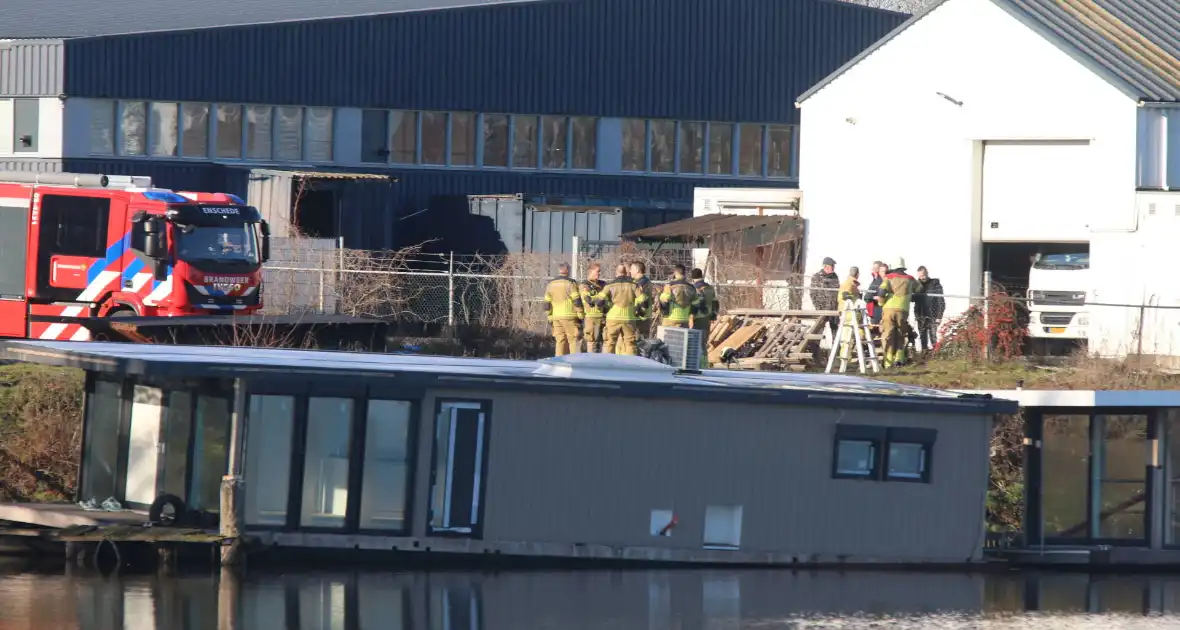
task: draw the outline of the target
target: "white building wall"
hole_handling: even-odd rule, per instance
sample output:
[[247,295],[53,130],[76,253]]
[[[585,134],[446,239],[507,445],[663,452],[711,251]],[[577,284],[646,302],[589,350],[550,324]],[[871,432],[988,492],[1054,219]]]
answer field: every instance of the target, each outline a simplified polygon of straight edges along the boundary
[[1092,275],[1094,279],[1093,302],[1126,306],[1090,306],[1091,353],[1109,356],[1121,356],[1129,354],[1180,356],[1180,288],[1175,281],[1175,251],[1180,239],[1180,191],[1172,192],[1141,192],[1137,196],[1138,229],[1134,232],[1105,232],[1093,234],[1091,246]]
[[[984,140],[1085,140],[1091,142],[1090,171],[1102,177],[1080,177],[1077,184],[1089,190],[1087,213],[1091,227],[1133,229],[1136,168],[1136,103],[1070,56],[988,0],[951,0],[921,19],[802,104],[800,184],[808,223],[807,271],[816,270],[825,255],[840,261],[840,273],[853,263],[865,271],[874,259],[902,255],[911,271],[924,264],[951,295],[980,295],[982,286],[981,177]],[[967,308],[967,300],[947,299],[948,318]]]
[[[23,99],[0,98],[0,159],[62,158],[64,106],[63,101],[56,97]],[[15,132],[15,100],[37,100],[37,134],[35,151],[19,151],[19,141]]]

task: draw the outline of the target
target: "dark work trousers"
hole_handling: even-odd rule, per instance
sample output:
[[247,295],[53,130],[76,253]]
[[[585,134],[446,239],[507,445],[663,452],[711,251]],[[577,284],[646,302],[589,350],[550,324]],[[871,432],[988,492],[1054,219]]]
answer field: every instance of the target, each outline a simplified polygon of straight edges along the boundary
[[840,324],[839,324],[841,317],[839,316],[828,317],[828,326],[831,332],[834,345],[839,343],[839,337],[838,339]]
[[937,341],[937,337],[938,321],[932,317],[926,316],[917,317],[918,325],[919,339],[922,349],[926,351],[932,351]]

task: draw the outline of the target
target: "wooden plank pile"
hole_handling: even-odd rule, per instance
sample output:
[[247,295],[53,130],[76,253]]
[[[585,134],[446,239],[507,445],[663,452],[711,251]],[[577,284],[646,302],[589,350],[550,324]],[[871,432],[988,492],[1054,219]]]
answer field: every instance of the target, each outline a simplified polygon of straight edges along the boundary
[[734,360],[730,366],[741,369],[802,371],[819,359],[819,346],[828,317],[838,317],[838,311],[777,310],[755,309],[732,309],[713,324],[708,341],[709,363],[721,366],[721,354],[727,347],[734,350]]

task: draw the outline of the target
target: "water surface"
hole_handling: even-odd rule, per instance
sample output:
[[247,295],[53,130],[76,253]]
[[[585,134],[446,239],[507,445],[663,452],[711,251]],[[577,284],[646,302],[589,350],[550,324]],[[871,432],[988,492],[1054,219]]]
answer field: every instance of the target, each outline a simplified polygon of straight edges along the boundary
[[197,573],[165,578],[154,575],[103,576],[92,573],[67,575],[61,570],[30,571],[21,566],[0,564],[0,630],[225,630],[236,629],[297,630],[543,630],[680,630],[844,628],[1020,629],[1144,629],[1180,627],[1180,577],[1009,573],[997,575],[860,572],[719,571],[439,572],[250,572],[239,579],[221,582],[217,573]]

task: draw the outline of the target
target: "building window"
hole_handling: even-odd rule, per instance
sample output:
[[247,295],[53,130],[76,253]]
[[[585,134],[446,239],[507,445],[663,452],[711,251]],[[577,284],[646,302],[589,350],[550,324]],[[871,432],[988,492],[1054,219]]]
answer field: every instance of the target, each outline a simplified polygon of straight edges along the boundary
[[884,466],[886,479],[892,481],[930,482],[932,450],[937,436],[937,431],[933,429],[905,428],[889,428],[888,433],[888,443],[887,458]]
[[542,120],[542,144],[543,148],[542,167],[548,169],[564,169],[568,167],[568,152],[566,146],[569,134],[569,118],[557,116],[544,116]]
[[363,530],[405,530],[410,468],[410,455],[409,433],[412,405],[407,401],[369,400],[366,421],[362,490],[359,527]]
[[182,108],[183,127],[181,141],[181,149],[184,157],[199,158],[207,158],[209,154],[209,123],[210,105],[203,103],[183,103]]
[[275,107],[275,113],[277,129],[275,151],[275,159],[282,161],[302,161],[303,133],[303,109],[298,107]]
[[650,136],[649,149],[651,157],[651,171],[662,173],[671,173],[675,171],[676,129],[675,121],[653,120],[650,124]]
[[538,123],[538,116],[513,116],[512,166],[516,168],[536,168],[538,156],[537,147]]
[[253,105],[247,106],[246,117],[246,131],[247,155],[248,159],[270,160],[272,156],[273,133],[272,124],[273,108],[269,106],[262,106]]
[[754,124],[741,124],[739,128],[739,176],[762,176],[763,141],[762,134],[763,126]]
[[497,114],[483,114],[482,119],[483,147],[483,166],[504,167],[508,165],[509,128],[507,115]]
[[698,122],[682,122],[679,126],[678,138],[679,166],[679,172],[697,174],[703,173],[704,123]]
[[390,129],[390,145],[392,162],[403,164],[412,164],[416,162],[417,152],[417,112],[409,111],[393,111],[391,116]]
[[834,452],[832,477],[839,478],[880,479],[880,464],[882,448],[885,442],[886,433],[883,427],[848,425],[837,425]]
[[309,107],[306,111],[306,137],[305,160],[311,162],[332,162],[334,157],[333,142],[334,138],[333,129],[334,120],[333,109],[329,107]]
[[791,157],[793,149],[793,127],[784,125],[770,125],[768,129],[767,170],[767,177],[784,178],[791,177]]
[[384,163],[388,161],[391,153],[388,147],[390,141],[389,126],[390,112],[383,110],[363,110],[361,128],[361,161],[368,163]]
[[733,155],[733,125],[726,123],[709,123],[709,161],[708,174],[717,175],[729,175],[733,173],[732,159]]
[[302,511],[300,525],[307,527],[343,528],[348,504],[349,480],[349,460],[352,438],[353,400],[344,398],[326,398],[313,397],[308,400],[306,449],[304,466]]
[[242,155],[242,138],[243,134],[242,119],[242,105],[234,105],[218,104],[216,108],[217,124],[215,153],[218,158],[241,159]]
[[90,153],[96,155],[112,155],[114,151],[116,120],[115,121],[116,101],[91,101],[90,142]]
[[170,103],[152,102],[150,106],[150,115],[148,131],[149,147],[149,152],[151,156],[174,157],[178,156],[178,137],[179,103]]
[[450,114],[451,120],[450,164],[454,166],[475,166],[476,151],[475,114],[468,112],[456,112]]
[[248,525],[281,526],[286,524],[289,494],[295,400],[293,396],[250,395],[245,470],[246,478],[250,480],[250,489],[245,494],[245,520]]
[[574,117],[569,120],[572,128],[572,146],[570,150],[572,157],[572,169],[594,170],[597,166],[596,146],[597,146],[598,119],[590,117]]
[[147,147],[147,103],[139,101],[121,102],[121,120],[120,124],[121,146],[120,154],[128,156],[140,156],[145,155]]
[[641,172],[646,170],[646,121],[639,119],[628,119],[623,121],[622,156],[622,169],[626,171],[634,171]]
[[446,165],[447,140],[447,114],[443,112],[424,111],[420,113],[421,163],[428,165]]

